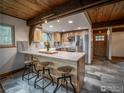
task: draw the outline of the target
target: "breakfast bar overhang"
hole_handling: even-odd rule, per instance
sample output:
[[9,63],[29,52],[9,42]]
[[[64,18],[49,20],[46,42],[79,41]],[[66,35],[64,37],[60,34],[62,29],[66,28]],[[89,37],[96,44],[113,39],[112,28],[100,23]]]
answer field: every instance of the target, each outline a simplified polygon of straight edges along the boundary
[[19,53],[31,55],[34,56],[36,56],[39,60],[41,62],[50,61],[54,63],[55,65],[53,67],[55,70],[57,67],[64,66],[68,65],[74,67],[74,71],[73,69],[72,73],[74,76],[73,82],[75,86],[76,90],[76,93],[81,93],[81,88],[82,88],[84,84],[84,80],[85,64],[85,53],[81,52],[83,53],[75,52],[69,52],[57,51],[53,53],[47,53],[47,52],[45,53],[37,51],[22,51]]

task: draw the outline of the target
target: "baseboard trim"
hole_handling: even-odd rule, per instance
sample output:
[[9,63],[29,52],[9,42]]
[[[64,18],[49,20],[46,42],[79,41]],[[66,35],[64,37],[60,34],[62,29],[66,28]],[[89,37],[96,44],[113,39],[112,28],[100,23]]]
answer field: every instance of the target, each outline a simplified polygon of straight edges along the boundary
[[6,73],[0,74],[0,80],[3,78],[13,74],[18,72],[24,70],[24,67],[17,69]]
[[116,64],[120,62],[124,62],[124,57],[120,56],[112,56],[112,58],[110,62],[114,64]]
[[112,56],[112,59],[124,59],[124,57],[122,56]]

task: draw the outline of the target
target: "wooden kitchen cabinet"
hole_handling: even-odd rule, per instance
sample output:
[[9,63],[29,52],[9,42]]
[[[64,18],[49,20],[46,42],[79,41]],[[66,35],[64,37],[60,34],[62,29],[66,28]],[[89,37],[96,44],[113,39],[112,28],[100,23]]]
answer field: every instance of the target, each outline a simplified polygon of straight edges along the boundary
[[54,35],[54,42],[61,42],[61,33],[59,32],[55,32]]
[[68,42],[68,33],[63,33],[62,36],[62,42]]
[[34,36],[33,41],[36,42],[40,42],[41,40],[41,38],[42,34],[41,29],[36,29],[34,33]]

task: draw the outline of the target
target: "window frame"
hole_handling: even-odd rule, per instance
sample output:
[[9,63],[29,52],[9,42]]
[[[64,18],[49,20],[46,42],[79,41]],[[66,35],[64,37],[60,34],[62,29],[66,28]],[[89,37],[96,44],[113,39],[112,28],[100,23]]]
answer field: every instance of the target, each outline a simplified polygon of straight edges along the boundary
[[15,29],[14,25],[12,25],[4,23],[0,23],[1,26],[4,26],[11,27],[11,32],[12,44],[2,45],[0,43],[0,48],[8,48],[15,47]]

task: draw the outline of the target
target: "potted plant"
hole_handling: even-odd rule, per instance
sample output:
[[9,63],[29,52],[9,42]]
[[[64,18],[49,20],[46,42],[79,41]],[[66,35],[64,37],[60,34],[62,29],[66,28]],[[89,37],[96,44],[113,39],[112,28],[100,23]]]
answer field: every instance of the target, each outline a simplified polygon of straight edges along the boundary
[[50,42],[49,44],[48,39],[45,43],[44,41],[44,44],[47,49],[48,52],[49,50],[50,46]]

